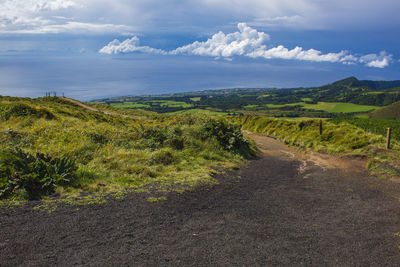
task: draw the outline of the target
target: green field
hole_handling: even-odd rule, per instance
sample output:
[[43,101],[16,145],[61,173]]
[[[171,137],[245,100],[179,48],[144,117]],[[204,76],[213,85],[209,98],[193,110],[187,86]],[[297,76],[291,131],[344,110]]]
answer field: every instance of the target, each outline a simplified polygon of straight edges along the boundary
[[162,107],[177,107],[186,108],[193,107],[193,105],[185,102],[174,101],[170,100],[152,100],[154,101],[149,101],[154,105],[160,105]]
[[170,100],[154,100],[150,101],[130,102],[115,103],[111,103],[110,105],[115,107],[122,108],[129,108],[142,109],[151,108],[151,106],[169,107],[188,108],[189,108],[193,106],[192,104],[189,104],[185,102],[174,101]]
[[194,97],[189,99],[192,101],[197,102],[201,100],[201,97]]
[[316,110],[321,110],[333,113],[347,113],[364,112],[379,109],[380,107],[375,106],[359,105],[350,103],[346,103],[334,102],[333,103],[327,102],[318,102],[318,104],[308,104],[301,102],[297,102],[299,103],[293,103],[281,105],[267,104],[266,106],[271,109],[277,108],[276,109],[289,106],[294,106],[299,105],[305,108],[305,109]]
[[134,102],[124,102],[122,103],[114,103],[110,104],[111,106],[121,108],[138,108],[136,109],[144,108],[148,108],[151,106],[147,104],[145,104]]
[[249,105],[242,107],[246,109],[252,109],[257,108],[260,106],[258,105]]
[[303,104],[303,106],[307,109],[322,110],[334,113],[347,113],[364,112],[374,110],[380,108],[376,106],[356,105],[358,104],[346,103],[340,103],[318,102],[318,104]]
[[191,115],[195,114],[212,115],[227,115],[227,113],[225,112],[221,112],[204,109],[187,109],[189,110],[184,110],[168,113],[169,114],[182,114]]

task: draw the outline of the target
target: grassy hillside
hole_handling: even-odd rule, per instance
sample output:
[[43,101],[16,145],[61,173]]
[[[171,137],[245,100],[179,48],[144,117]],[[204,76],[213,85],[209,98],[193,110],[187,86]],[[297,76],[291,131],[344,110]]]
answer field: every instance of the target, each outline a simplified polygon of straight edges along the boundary
[[391,138],[400,141],[400,121],[392,119],[374,119],[368,118],[346,117],[338,118],[329,119],[329,123],[330,122],[338,124],[345,122],[356,126],[368,132],[380,135],[386,138],[387,134],[387,128],[391,128]]
[[372,118],[376,118],[383,119],[381,118],[392,119],[400,119],[400,102],[397,102],[390,105],[374,111],[370,113],[370,117]]
[[55,192],[64,196],[76,196],[85,191],[96,192],[101,195],[113,193],[120,194],[128,190],[184,190],[205,183],[215,183],[211,175],[216,167],[233,167],[244,158],[252,155],[254,151],[250,144],[241,134],[239,129],[222,121],[215,120],[205,116],[160,115],[145,111],[120,109],[100,104],[90,105],[105,112],[91,111],[59,98],[43,98],[37,99],[0,97],[0,198],[39,198]]
[[[278,109],[286,107],[300,106],[305,109],[312,110],[317,110],[329,112],[334,113],[353,113],[369,111],[378,109],[379,107],[376,106],[360,105],[349,103],[326,102],[319,102],[315,104],[310,104],[306,102],[300,102],[296,103],[286,104],[281,105],[267,104],[266,106],[270,109]],[[248,106],[245,108],[256,108],[259,106],[254,105],[252,106]]]
[[287,120],[255,116],[237,116],[231,117],[231,121],[252,132],[276,136],[288,145],[295,146],[301,149],[309,149],[341,155],[355,155],[368,157],[369,160],[368,167],[371,173],[380,176],[400,175],[400,147],[398,141],[393,141],[391,150],[385,150],[386,139],[383,136],[369,132],[353,124],[343,121],[338,121],[334,123],[327,121],[323,121],[323,132],[320,136],[319,131],[320,120],[304,119],[306,120]]

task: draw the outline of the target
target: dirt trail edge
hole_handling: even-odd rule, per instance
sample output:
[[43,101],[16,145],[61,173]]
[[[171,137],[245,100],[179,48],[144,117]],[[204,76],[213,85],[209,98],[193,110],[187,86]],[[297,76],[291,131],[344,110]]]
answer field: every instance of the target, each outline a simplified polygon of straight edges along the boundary
[[400,204],[396,195],[400,191],[398,183],[384,182],[369,176],[363,171],[362,162],[347,164],[345,160],[317,154],[303,155],[270,138],[249,133],[263,153],[239,170],[216,176],[221,183],[213,188],[203,188],[182,194],[169,193],[165,202],[149,203],[145,194],[133,194],[122,200],[110,200],[106,204],[77,207],[60,207],[51,214],[32,211],[35,202],[12,210],[0,209],[0,266],[268,266],[273,265],[294,266],[400,266],[400,260]]

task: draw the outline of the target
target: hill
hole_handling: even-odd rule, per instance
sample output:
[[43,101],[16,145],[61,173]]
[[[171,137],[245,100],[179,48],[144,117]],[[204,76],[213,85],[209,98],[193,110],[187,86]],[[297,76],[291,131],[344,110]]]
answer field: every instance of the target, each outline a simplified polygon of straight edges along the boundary
[[121,109],[101,104],[81,103],[75,100],[51,97],[35,99],[26,98],[0,97],[0,199],[36,199],[56,193],[71,198],[79,196],[84,192],[90,192],[88,201],[97,201],[106,195],[120,195],[128,191],[147,191],[156,192],[164,190],[174,190],[181,191],[195,187],[200,184],[212,184],[216,182],[211,175],[218,168],[228,168],[234,166],[254,153],[254,149],[241,133],[239,127],[204,116],[159,115],[149,111]]
[[391,119],[400,119],[400,102],[397,102],[390,105],[374,111],[369,114],[371,118],[375,118],[384,119],[382,118]]

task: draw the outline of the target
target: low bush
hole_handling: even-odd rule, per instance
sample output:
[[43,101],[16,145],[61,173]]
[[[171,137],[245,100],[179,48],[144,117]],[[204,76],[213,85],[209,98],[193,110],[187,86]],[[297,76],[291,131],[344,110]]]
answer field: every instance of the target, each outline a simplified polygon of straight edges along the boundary
[[222,120],[217,120],[211,119],[204,124],[203,129],[206,137],[215,137],[218,141],[222,148],[228,151],[240,154],[244,156],[249,157],[254,155],[254,151],[251,147],[250,143],[243,135],[241,130],[239,126],[232,124],[226,122]]
[[7,120],[14,116],[15,117],[24,117],[31,116],[39,118],[52,119],[56,116],[52,113],[46,109],[42,108],[38,108],[32,107],[29,105],[21,103],[3,103],[0,107],[0,119],[5,120]]
[[55,158],[39,153],[35,155],[25,152],[20,149],[7,149],[0,152],[0,199],[12,196],[18,196],[30,199],[37,199],[44,195],[50,194],[54,192],[57,185],[70,185],[74,183],[77,177],[76,172],[78,169],[74,161],[67,157]]

